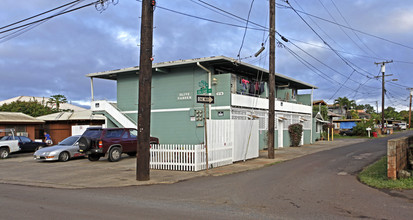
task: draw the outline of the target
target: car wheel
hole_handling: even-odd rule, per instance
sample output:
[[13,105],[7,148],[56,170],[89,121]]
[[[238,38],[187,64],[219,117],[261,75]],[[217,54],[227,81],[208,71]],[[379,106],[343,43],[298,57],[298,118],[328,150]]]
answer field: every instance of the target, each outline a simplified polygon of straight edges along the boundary
[[97,161],[101,158],[100,157],[99,155],[95,155],[91,154],[92,155],[88,155],[88,160],[91,161]]
[[91,140],[85,137],[81,137],[78,142],[79,148],[80,150],[87,151],[91,146]]
[[111,162],[116,162],[120,160],[121,158],[122,151],[121,150],[119,147],[114,147],[110,149],[108,159]]
[[58,160],[61,162],[65,162],[69,160],[70,156],[68,152],[64,151],[65,152],[61,152],[59,155]]
[[9,155],[9,150],[6,148],[0,148],[0,159],[4,159],[8,157]]

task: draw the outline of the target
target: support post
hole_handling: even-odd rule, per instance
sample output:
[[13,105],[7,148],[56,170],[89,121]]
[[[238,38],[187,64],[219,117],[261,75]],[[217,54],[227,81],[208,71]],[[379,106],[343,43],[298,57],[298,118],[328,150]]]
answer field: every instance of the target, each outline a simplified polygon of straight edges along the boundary
[[91,82],[91,100],[93,103],[94,99],[94,90],[93,77],[90,78]]
[[150,179],[150,170],[149,172],[150,164],[150,127],[151,105],[151,92],[152,70],[152,59],[153,31],[153,10],[155,1],[147,0],[142,0],[141,32],[139,78],[139,89],[138,112],[138,133],[137,158],[136,179],[140,181],[146,181]]
[[334,141],[334,129],[332,126],[331,131],[331,140]]
[[274,153],[274,143],[275,137],[274,139],[275,117],[275,0],[270,0],[270,30],[269,37],[270,41],[269,62],[269,84],[268,82],[269,90],[269,97],[268,129],[268,158],[273,160],[275,156]]
[[411,126],[411,113],[412,99],[413,88],[409,88],[410,92],[410,97],[409,112],[409,116],[408,127],[410,130]]
[[204,102],[204,119],[205,135],[205,143],[206,159],[206,170],[210,169],[209,168],[208,153],[208,142],[207,127],[207,123],[206,119],[207,121],[206,112],[206,105]]

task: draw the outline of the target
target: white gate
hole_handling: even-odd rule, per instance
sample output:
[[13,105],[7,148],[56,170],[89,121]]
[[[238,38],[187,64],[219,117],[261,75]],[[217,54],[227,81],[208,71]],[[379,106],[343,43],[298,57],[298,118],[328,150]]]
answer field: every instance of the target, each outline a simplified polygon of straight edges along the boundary
[[259,137],[258,133],[259,121],[257,120],[207,120],[208,134],[208,147],[210,146],[216,150],[221,148],[226,149],[232,148],[232,161],[237,161],[255,158],[259,156]]

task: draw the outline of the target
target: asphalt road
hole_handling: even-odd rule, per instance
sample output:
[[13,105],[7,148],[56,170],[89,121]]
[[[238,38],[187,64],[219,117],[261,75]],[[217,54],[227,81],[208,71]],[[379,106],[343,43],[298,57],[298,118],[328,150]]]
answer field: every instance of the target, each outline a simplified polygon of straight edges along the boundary
[[71,190],[34,187],[0,184],[0,219],[141,219],[347,219],[356,218],[379,219],[413,219],[413,201],[401,196],[393,196],[388,192],[370,188],[360,183],[355,176],[362,168],[385,155],[387,137],[366,142],[334,149],[313,154],[265,168],[221,177],[202,177],[170,185],[159,185],[113,188]]

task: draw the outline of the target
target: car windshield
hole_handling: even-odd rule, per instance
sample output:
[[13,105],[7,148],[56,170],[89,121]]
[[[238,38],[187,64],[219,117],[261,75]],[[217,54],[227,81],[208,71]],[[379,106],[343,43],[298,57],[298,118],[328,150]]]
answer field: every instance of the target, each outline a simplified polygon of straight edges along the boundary
[[92,138],[94,139],[99,138],[101,137],[102,129],[87,129],[83,134],[82,136],[89,137],[87,138]]
[[15,135],[14,139],[13,138],[12,136],[5,136],[0,139],[1,140],[12,140],[17,140],[17,138]]
[[72,145],[77,141],[79,137],[77,136],[73,136],[69,137],[60,142],[59,145]]

